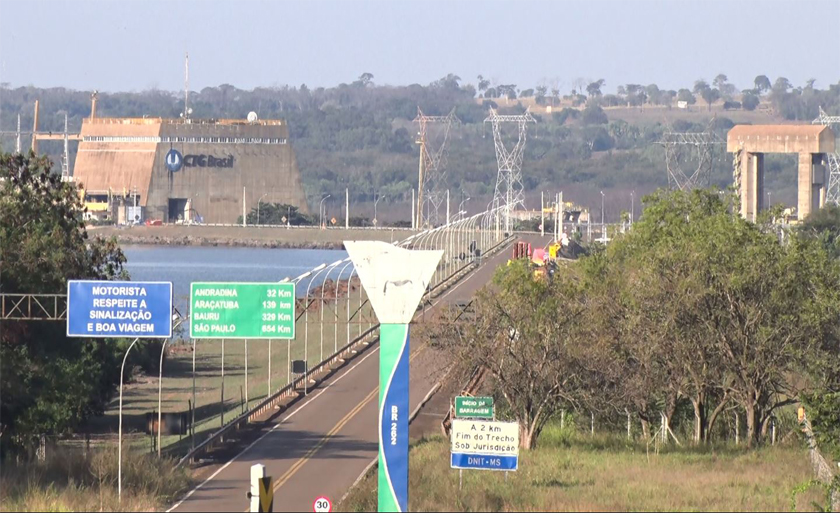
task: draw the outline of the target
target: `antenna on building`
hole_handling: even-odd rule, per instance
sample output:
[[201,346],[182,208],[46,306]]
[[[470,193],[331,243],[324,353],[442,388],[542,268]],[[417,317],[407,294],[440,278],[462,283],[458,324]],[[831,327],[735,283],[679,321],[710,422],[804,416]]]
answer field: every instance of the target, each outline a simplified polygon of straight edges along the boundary
[[184,112],[183,116],[186,120],[189,116],[190,112],[188,105],[189,87],[189,58],[188,51],[185,55],[185,101]]

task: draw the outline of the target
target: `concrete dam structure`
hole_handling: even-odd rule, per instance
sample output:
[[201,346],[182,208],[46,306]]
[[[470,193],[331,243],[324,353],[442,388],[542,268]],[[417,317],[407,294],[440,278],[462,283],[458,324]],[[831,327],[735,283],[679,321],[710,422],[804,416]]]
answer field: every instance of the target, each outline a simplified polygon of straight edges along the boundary
[[91,212],[98,211],[118,219],[125,215],[127,222],[143,219],[158,219],[164,222],[199,221],[206,223],[236,223],[239,216],[262,203],[283,203],[298,207],[301,212],[309,213],[294,151],[288,140],[289,132],[284,120],[219,120],[140,118],[92,118],[83,120],[73,178],[84,190],[86,204]]
[[825,205],[828,182],[827,164],[827,154],[835,152],[835,135],[829,127],[817,125],[736,125],[727,134],[727,151],[735,154],[735,186],[739,191],[741,203],[741,215],[748,220],[755,221],[760,211],[765,209],[764,174],[764,153],[798,153],[798,191],[796,216],[800,221],[806,218],[809,214]]

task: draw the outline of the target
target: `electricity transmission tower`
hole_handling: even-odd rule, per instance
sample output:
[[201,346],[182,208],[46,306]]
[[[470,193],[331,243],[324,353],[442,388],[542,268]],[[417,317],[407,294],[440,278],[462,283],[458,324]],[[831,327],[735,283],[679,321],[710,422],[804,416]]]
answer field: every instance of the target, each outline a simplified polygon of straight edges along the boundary
[[[496,209],[497,215],[503,213],[506,232],[510,233],[510,213],[519,205],[524,206],[524,194],[522,180],[522,168],[523,156],[527,135],[527,123],[537,123],[528,110],[523,115],[500,115],[491,107],[490,114],[483,122],[492,124],[498,172],[492,207]],[[503,124],[515,124],[518,129],[518,140],[509,150],[504,143],[502,129]]]
[[[413,121],[419,124],[419,129],[417,142],[420,146],[420,152],[416,222],[416,228],[433,227],[439,220],[439,210],[446,194],[447,182],[445,163],[445,149],[452,123],[461,123],[452,110],[447,116],[427,116],[418,106],[418,115]],[[435,126],[434,135],[430,129],[430,125]]]
[[709,187],[714,164],[714,147],[724,143],[711,131],[711,121],[704,132],[674,132],[669,128],[658,143],[664,146],[669,185],[670,189],[689,190],[699,187]]
[[[827,160],[827,165],[829,169],[828,187],[826,191],[826,203],[832,203],[836,205],[840,205],[840,149],[835,149],[834,153],[826,154]],[[820,124],[833,128],[840,128],[840,116],[828,116],[822,108],[823,107],[819,107],[819,116],[811,123]],[[835,136],[840,135],[840,130],[835,132]]]

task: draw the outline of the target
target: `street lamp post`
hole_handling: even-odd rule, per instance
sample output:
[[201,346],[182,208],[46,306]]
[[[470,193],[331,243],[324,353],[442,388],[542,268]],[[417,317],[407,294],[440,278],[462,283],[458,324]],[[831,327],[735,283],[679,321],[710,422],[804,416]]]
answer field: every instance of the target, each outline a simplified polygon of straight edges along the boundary
[[632,226],[634,219],[634,191],[631,191],[631,206],[630,221],[630,225]]
[[604,199],[605,197],[603,191],[599,191],[602,197],[601,216],[602,232],[602,238],[604,235]]
[[319,205],[319,223],[320,227],[324,227],[323,220],[323,209],[322,211],[324,201],[330,197],[331,195],[329,194],[322,198],[322,199]]
[[462,208],[465,202],[469,201],[472,198],[468,197],[462,201],[459,206],[459,211],[463,210],[463,208]]
[[122,416],[124,367],[129,353],[134,346],[140,339],[136,338],[129,346],[125,353],[120,372],[120,392],[119,401],[118,442],[118,501],[121,502],[122,477],[121,468],[122,440]]
[[374,229],[378,229],[377,205],[379,200],[383,197],[377,193],[375,193],[374,210]]

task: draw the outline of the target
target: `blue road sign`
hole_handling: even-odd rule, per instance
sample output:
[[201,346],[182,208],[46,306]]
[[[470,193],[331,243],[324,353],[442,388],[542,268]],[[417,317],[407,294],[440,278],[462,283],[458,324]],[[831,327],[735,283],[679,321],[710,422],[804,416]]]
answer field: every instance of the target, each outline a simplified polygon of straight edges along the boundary
[[183,162],[183,158],[179,151],[174,149],[170,149],[165,158],[165,163],[168,170],[172,172],[176,172],[180,170],[182,166]]
[[518,456],[481,455],[475,454],[451,453],[451,468],[466,469],[476,469],[506,471],[515,471],[518,467]]
[[168,338],[172,336],[172,282],[127,282],[105,281],[71,280],[68,285],[67,335],[72,337],[155,338]]

